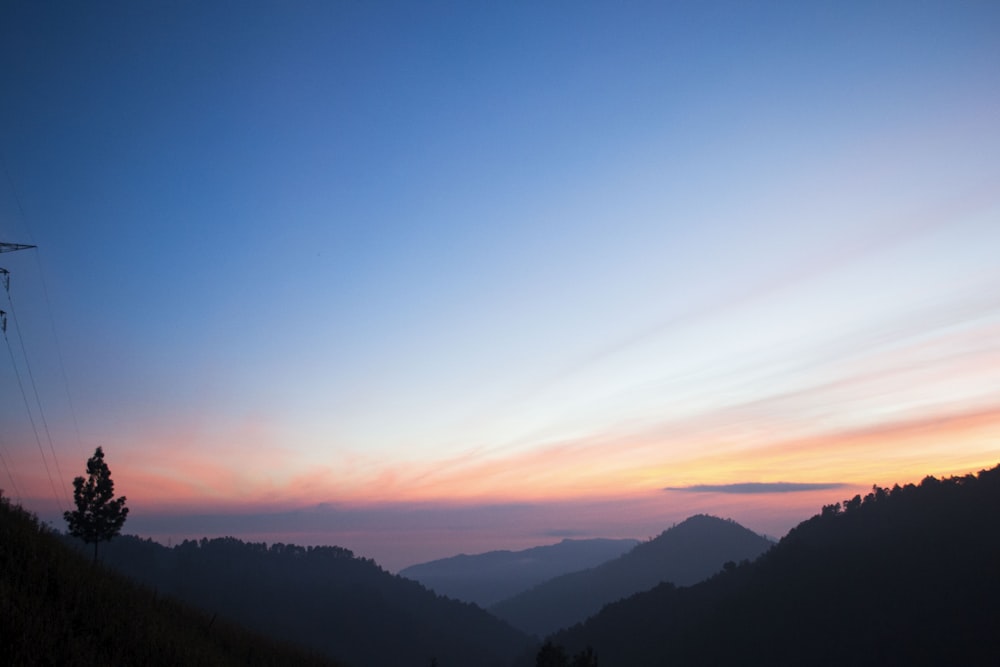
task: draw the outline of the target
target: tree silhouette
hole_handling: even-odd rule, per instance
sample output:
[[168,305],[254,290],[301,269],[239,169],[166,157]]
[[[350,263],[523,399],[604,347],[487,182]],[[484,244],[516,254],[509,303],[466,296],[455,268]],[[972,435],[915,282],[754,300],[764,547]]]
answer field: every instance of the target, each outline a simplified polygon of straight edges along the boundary
[[588,646],[582,651],[574,655],[569,667],[598,667],[598,663],[596,655],[592,647]]
[[592,648],[588,646],[582,651],[576,654],[570,660],[564,647],[547,640],[536,655],[536,667],[598,667],[597,658]]
[[114,499],[114,483],[111,478],[111,472],[104,460],[104,454],[101,447],[97,447],[93,456],[87,462],[87,478],[80,476],[74,479],[74,500],[77,507],[76,511],[65,511],[64,517],[68,524],[70,534],[94,545],[94,562],[97,562],[98,546],[99,541],[109,541],[120,532],[129,511],[125,506],[126,496]]
[[536,667],[568,667],[568,659],[565,650],[562,646],[554,644],[550,639],[541,647],[536,656]]

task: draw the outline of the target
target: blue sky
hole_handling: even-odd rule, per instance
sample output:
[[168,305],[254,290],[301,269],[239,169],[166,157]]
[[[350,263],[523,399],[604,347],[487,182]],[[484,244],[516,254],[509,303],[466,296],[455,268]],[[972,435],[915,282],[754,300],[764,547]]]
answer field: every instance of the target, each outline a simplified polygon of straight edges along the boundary
[[[0,240],[38,244],[38,251],[4,254],[25,342],[10,339],[15,363],[27,352],[53,442],[34,436],[12,365],[3,375],[4,456],[29,505],[55,512],[42,457],[57,458],[65,486],[99,444],[135,508],[129,527],[141,528],[143,516],[172,520],[179,535],[189,514],[295,512],[329,505],[366,512],[431,503],[443,531],[455,507],[501,508],[512,503],[642,503],[642,525],[609,519],[591,530],[639,535],[683,517],[696,496],[662,489],[761,483],[870,485],[975,469],[998,459],[1000,176],[1000,11],[994,3],[105,3],[97,7],[14,1],[0,10],[0,146],[6,171],[0,193]],[[758,499],[739,521],[775,534],[819,508],[815,495],[803,492]],[[568,510],[526,535],[492,522],[497,539],[529,541],[577,520]],[[336,543],[344,537],[334,522],[309,539]],[[407,557],[383,544],[374,555],[404,564]],[[723,495],[717,511],[740,514]],[[926,422],[958,429],[929,434]]]

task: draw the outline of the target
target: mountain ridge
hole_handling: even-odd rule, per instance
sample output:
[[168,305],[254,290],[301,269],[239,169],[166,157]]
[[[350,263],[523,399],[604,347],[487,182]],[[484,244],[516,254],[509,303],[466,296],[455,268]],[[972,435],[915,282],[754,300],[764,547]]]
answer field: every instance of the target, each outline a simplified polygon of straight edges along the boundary
[[442,595],[477,604],[485,608],[499,601],[559,575],[596,566],[618,556],[639,544],[638,540],[601,538],[575,539],[566,538],[553,545],[543,545],[521,550],[497,550],[473,555],[461,554],[414,565],[400,570],[399,575],[412,579]]
[[730,566],[712,578],[687,588],[664,584],[608,606],[583,623],[555,634],[551,640],[573,651],[592,646],[604,667],[638,667],[658,665],[761,664],[775,665],[994,664],[1000,651],[1000,508],[1000,470],[999,466],[973,475],[943,479],[927,477],[918,485],[894,486],[823,507],[821,512],[792,529],[775,547],[754,562]]
[[667,581],[682,585],[692,584],[714,574],[727,562],[755,558],[772,546],[770,541],[731,520],[701,514],[692,516],[664,531],[657,537],[639,544],[623,555],[593,568],[557,577],[493,605],[490,609],[492,613],[528,634],[542,636],[581,621],[600,610],[604,605]]

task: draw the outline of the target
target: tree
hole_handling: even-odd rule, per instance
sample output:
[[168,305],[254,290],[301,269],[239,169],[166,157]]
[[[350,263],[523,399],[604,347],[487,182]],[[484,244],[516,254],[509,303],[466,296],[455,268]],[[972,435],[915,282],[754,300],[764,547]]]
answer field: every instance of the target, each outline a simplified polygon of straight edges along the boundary
[[104,454],[101,447],[97,447],[93,456],[87,462],[87,479],[81,476],[74,479],[74,500],[77,507],[76,511],[65,511],[64,517],[68,524],[70,534],[94,545],[94,562],[97,561],[98,545],[99,541],[109,541],[120,532],[129,511],[125,506],[126,496],[114,499],[114,483],[111,478],[111,472],[104,460]]
[[588,646],[586,649],[575,655],[570,660],[563,646],[555,644],[548,639],[536,655],[536,667],[597,667],[598,663],[596,656],[592,648]]
[[588,647],[574,656],[570,665],[570,667],[598,667],[598,663],[596,655],[593,650],[589,645]]
[[568,659],[565,650],[562,646],[554,644],[551,640],[547,640],[536,655],[536,667],[568,667]]

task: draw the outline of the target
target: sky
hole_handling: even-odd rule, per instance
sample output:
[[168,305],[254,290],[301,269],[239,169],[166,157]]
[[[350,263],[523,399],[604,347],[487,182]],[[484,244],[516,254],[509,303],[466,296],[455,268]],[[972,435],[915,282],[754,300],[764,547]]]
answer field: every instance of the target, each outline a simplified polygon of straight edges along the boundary
[[11,286],[0,298],[8,323],[0,375],[0,489],[58,527],[72,502],[71,484],[99,445],[131,510],[125,531],[169,543],[203,536],[344,546],[393,570],[433,558],[588,537],[651,537],[696,512],[714,513],[776,538],[826,505],[871,488],[977,471],[1000,463],[1000,9],[996,2],[143,2],[63,3],[14,0],[0,6],[0,241],[38,247],[0,255]]

